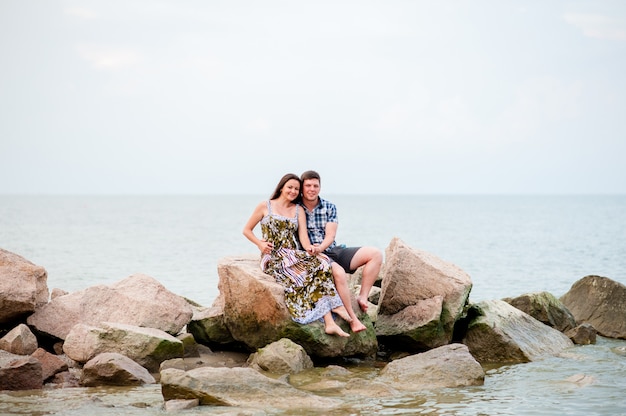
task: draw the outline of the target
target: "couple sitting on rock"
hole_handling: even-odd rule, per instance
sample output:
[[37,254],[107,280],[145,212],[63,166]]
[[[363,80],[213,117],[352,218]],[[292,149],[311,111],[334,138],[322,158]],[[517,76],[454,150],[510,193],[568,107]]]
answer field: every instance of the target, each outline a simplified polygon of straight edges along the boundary
[[[338,224],[336,205],[319,197],[320,187],[320,175],[314,171],[305,171],[300,178],[294,174],[287,174],[282,177],[270,199],[258,204],[244,228],[243,233],[262,252],[261,267],[264,272],[274,277],[284,288],[285,302],[294,321],[303,325],[323,318],[326,334],[349,337],[333,319],[333,312],[348,322],[353,333],[366,330],[365,325],[359,321],[352,307],[346,272],[351,273],[363,265],[361,289],[356,301],[362,310],[366,312],[369,292],[379,274],[382,263],[382,252],[375,247],[348,247],[336,245],[335,238]],[[257,238],[253,230],[260,222],[262,238]]]

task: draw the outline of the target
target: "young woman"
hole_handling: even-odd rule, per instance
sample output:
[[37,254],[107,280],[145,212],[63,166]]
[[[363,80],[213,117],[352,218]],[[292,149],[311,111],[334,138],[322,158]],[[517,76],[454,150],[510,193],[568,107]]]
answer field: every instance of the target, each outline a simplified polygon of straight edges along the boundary
[[[297,204],[300,195],[301,181],[296,174],[286,174],[280,180],[271,198],[258,204],[243,230],[244,236],[257,246],[262,253],[261,268],[264,272],[274,277],[284,288],[286,305],[294,321],[304,324],[323,318],[327,335],[350,336],[336,324],[332,316],[333,311],[348,322],[352,321],[334,286],[330,259],[323,254],[311,255],[306,252],[311,246],[307,233],[306,218],[303,208]],[[255,226],[261,223],[262,239],[257,238],[253,231]],[[304,249],[299,249],[298,238]]]

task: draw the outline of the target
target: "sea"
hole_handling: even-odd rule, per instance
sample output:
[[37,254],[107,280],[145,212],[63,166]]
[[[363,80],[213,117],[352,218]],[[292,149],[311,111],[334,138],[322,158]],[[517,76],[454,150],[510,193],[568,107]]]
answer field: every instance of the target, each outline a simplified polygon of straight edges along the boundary
[[[545,290],[560,298],[578,280],[588,275],[601,275],[626,285],[626,195],[321,195],[338,205],[339,228],[336,241],[351,246],[376,246],[384,253],[393,238],[401,239],[408,246],[428,252],[463,269],[473,281],[470,302],[516,296]],[[171,291],[208,307],[219,295],[217,265],[225,257],[259,253],[241,232],[255,206],[269,195],[67,195],[0,195],[0,247],[47,269],[48,287],[73,292],[96,285],[111,284],[138,272],[153,277]],[[575,346],[563,354],[530,363],[488,368],[484,386],[413,393],[390,399],[351,400],[345,397],[346,405],[332,415],[373,414],[490,415],[625,415],[626,341],[599,337],[595,345]],[[46,389],[35,392],[0,392],[0,414],[165,414],[158,385],[129,388]],[[221,407],[201,406],[184,414],[234,414]],[[370,377],[379,369],[358,367],[354,377]],[[270,411],[259,409],[259,414],[292,414]]]

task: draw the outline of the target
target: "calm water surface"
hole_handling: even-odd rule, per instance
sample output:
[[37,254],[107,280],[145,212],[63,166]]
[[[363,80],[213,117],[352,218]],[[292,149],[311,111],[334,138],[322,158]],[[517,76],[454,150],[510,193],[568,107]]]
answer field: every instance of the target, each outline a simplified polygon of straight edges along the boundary
[[[626,284],[626,196],[332,196],[340,210],[339,241],[351,245],[374,245],[384,250],[395,236],[414,248],[425,250],[459,266],[471,276],[474,285],[469,299],[473,302],[545,290],[561,297],[575,281],[589,274],[598,274]],[[241,235],[242,226],[262,196],[0,196],[0,247],[23,256],[48,270],[48,287],[74,291],[98,284],[109,284],[139,272],[154,277],[172,291],[209,306],[217,295],[217,262],[225,256],[254,253],[256,248]],[[341,397],[346,407],[331,414],[530,415],[626,415],[624,392],[626,377],[626,358],[621,352],[626,346],[625,341],[602,339],[594,346],[576,346],[561,356],[531,363],[488,369],[485,386],[409,394],[389,399]],[[0,393],[0,414],[64,414],[141,415],[164,414],[159,386],[133,388],[69,389],[34,392]],[[231,409],[203,407],[183,412],[187,414],[238,414]],[[353,367],[354,377],[372,378],[378,369]],[[584,375],[589,384],[566,381],[576,375]],[[256,414],[291,414],[287,412],[260,411]]]

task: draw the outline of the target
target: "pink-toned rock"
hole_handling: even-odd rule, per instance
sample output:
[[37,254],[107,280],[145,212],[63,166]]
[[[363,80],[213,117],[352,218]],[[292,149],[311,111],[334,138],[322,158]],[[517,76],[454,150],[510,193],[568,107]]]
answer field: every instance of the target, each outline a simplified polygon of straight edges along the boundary
[[45,269],[32,263],[21,256],[0,248],[0,324],[10,322],[30,313],[34,312],[37,307],[48,302],[49,294],[47,284],[47,273]]
[[82,386],[99,386],[104,385],[127,386],[132,386],[155,383],[153,376],[144,368],[129,358],[117,353],[103,353],[98,355],[86,363],[83,369],[81,380]]
[[31,355],[38,347],[38,343],[35,336],[26,325],[20,324],[7,333],[5,336],[0,339],[0,349],[19,355]]
[[42,378],[44,382],[58,373],[68,370],[68,364],[57,356],[48,352],[42,348],[39,348],[30,356],[36,359],[41,363],[42,367]]
[[417,350],[439,347],[451,342],[455,322],[460,318],[467,303],[472,285],[469,275],[455,265],[442,260],[434,255],[424,251],[411,248],[397,238],[393,238],[386,250],[376,329],[379,336],[398,341]]
[[42,370],[41,363],[33,357],[13,354],[0,349],[0,391],[5,390],[24,390],[41,389],[43,385]]
[[154,278],[141,274],[136,274],[109,286],[105,285],[93,286],[83,290],[54,298],[50,303],[36,309],[35,313],[28,317],[27,322],[38,331],[63,340],[75,324],[98,325],[102,322],[114,322],[158,329],[175,335],[188,323],[192,316],[191,306],[184,298],[169,291]]

